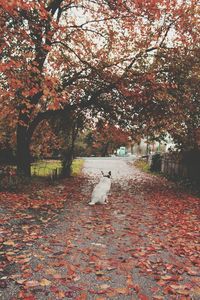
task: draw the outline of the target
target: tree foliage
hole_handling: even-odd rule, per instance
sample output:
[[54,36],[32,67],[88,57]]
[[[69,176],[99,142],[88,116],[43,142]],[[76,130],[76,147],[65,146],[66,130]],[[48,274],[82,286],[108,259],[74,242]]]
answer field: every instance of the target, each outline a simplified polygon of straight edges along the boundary
[[44,1],[35,0],[11,1],[1,1],[1,27],[0,31],[1,43],[1,65],[0,69],[1,81],[1,88],[0,118],[9,117],[10,121],[9,126],[15,129],[18,166],[18,170],[28,175],[30,174],[30,143],[34,132],[40,122],[53,117],[59,117],[61,112],[66,112],[66,118],[71,111],[75,114],[91,111],[94,116],[104,116],[107,120],[111,119],[122,126],[137,127],[144,132],[153,128],[152,130],[168,129],[169,124],[165,119],[167,115],[166,111],[171,104],[179,107],[179,101],[171,101],[171,95],[168,90],[172,85],[169,79],[169,72],[165,71],[168,60],[181,51],[184,60],[184,49],[190,51],[197,50],[199,46],[198,25],[198,6],[196,0],[184,1],[167,0],[131,1],[113,1],[109,0],[91,1],[52,0]]

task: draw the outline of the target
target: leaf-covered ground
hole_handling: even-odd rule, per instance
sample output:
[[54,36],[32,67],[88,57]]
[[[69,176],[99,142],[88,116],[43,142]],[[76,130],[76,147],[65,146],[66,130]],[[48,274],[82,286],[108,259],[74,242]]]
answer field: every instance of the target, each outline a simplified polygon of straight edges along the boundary
[[33,186],[24,193],[19,194],[0,192],[1,216],[0,241],[1,245],[0,252],[1,256],[0,267],[0,297],[4,300],[24,299],[28,300],[41,299],[71,299],[80,300],[93,299],[97,300],[114,299],[182,299],[200,299],[200,282],[199,273],[200,269],[199,240],[199,199],[180,191],[165,179],[142,173],[134,169],[129,179],[113,180],[109,201],[109,205],[96,205],[91,207],[87,205],[93,186],[93,179],[89,177],[72,178],[61,182],[56,186]]

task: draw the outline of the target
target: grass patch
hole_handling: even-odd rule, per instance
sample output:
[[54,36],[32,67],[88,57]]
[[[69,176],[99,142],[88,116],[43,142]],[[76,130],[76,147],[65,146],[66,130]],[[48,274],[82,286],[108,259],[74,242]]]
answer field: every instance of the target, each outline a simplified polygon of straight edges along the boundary
[[76,176],[80,174],[83,168],[84,160],[80,159],[77,159],[73,161],[72,166],[72,176]]
[[[53,170],[57,169],[61,169],[62,165],[60,160],[41,160],[31,165],[31,174],[36,176],[43,177],[47,177],[51,175]],[[72,164],[72,175],[75,176],[79,175],[81,173],[83,166],[84,161],[80,159],[75,159]]]
[[37,162],[32,164],[31,167],[31,175],[36,176],[46,177],[50,176],[52,171],[55,169],[61,168],[61,161],[57,160],[40,160],[42,161],[37,161]]
[[138,168],[140,170],[147,173],[151,173],[150,170],[149,166],[147,161],[142,159],[139,159],[134,162],[134,166]]

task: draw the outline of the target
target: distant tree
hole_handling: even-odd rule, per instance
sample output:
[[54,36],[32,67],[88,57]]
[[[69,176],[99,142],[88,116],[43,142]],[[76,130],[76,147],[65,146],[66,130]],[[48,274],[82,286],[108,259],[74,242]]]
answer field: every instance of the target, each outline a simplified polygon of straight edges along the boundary
[[124,145],[124,146],[129,144],[130,140],[130,132],[123,130],[120,128],[113,125],[105,124],[101,124],[101,126],[97,126],[97,127],[94,131],[90,132],[88,137],[90,140],[91,147],[92,149],[92,153],[98,155],[105,157],[103,156],[108,156],[109,154],[113,154],[116,149],[120,146]]

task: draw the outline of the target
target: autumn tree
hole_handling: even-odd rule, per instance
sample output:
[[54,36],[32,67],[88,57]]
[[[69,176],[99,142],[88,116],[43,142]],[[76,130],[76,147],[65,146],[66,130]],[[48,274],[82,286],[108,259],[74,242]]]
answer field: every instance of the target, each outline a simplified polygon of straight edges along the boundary
[[170,83],[169,94],[172,100],[169,102],[168,100],[168,110],[170,111],[171,121],[173,120],[173,127],[169,121],[168,127],[168,131],[177,143],[182,150],[198,149],[198,131],[200,127],[200,95],[199,91],[200,79],[199,73],[200,61],[200,43],[196,44],[191,48],[181,49],[171,56],[167,55],[166,59],[168,60],[168,82]]
[[[10,1],[6,3],[1,3],[1,30],[2,46],[2,64],[1,68],[2,76],[2,94],[4,113],[13,114],[13,122],[17,129],[17,154],[18,170],[27,175],[30,175],[30,157],[29,148],[32,135],[39,122],[45,119],[56,115],[62,110],[72,110],[71,106],[77,106],[82,95],[82,88],[73,86],[79,78],[86,78],[91,71],[90,64],[79,58],[81,51],[91,57],[91,49],[85,46],[89,43],[88,37],[84,39],[85,32],[90,31],[82,25],[77,25],[75,21],[76,15],[74,8],[83,15],[84,12],[91,12],[92,8],[88,9],[88,1],[83,6],[79,1],[75,2],[69,1]],[[79,47],[79,56],[76,53],[76,43]],[[75,100],[75,104],[70,98],[71,94]],[[71,88],[67,91],[64,90],[69,86]]]
[[[160,50],[173,51],[186,46],[197,38],[197,34],[192,30],[196,27],[198,14],[197,7],[197,1],[154,0],[144,1],[114,1],[108,0],[92,1],[86,0],[82,1],[56,0],[43,1],[36,0],[11,1],[1,1],[1,57],[2,63],[0,68],[1,76],[1,116],[6,115],[12,116],[11,124],[16,130],[17,159],[18,171],[26,175],[30,175],[30,143],[34,132],[40,122],[53,117],[58,118],[61,112],[66,112],[66,119],[69,112],[76,112],[83,109],[89,109],[95,114],[103,114],[119,123],[126,119],[130,121],[128,126],[137,125],[142,113],[144,120],[146,115],[151,121],[151,115],[147,103],[155,107],[153,98],[148,96],[147,77],[153,91],[160,88],[164,89],[163,84],[154,75],[154,58],[163,51]],[[159,106],[165,105],[165,100]],[[153,110],[157,113],[157,107]]]
[[120,128],[113,125],[105,124],[101,124],[100,126],[98,125],[96,129],[92,133],[92,146],[94,153],[99,153],[101,157],[102,156],[104,157],[114,153],[115,150],[120,146],[125,145],[123,146],[128,145],[129,142],[130,132],[124,131]]

